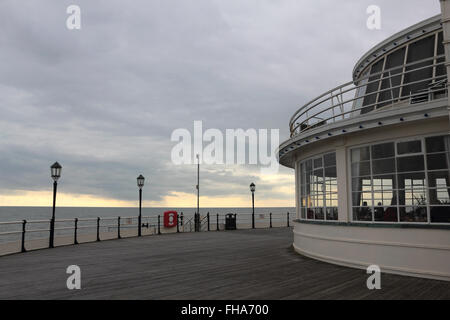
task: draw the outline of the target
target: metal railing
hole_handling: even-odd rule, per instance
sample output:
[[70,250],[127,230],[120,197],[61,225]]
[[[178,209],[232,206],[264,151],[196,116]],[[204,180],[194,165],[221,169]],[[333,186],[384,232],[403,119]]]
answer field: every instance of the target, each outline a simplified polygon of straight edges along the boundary
[[[443,75],[436,75],[437,66],[445,70],[445,56],[439,55],[388,69],[359,78],[356,83],[351,81],[339,86],[324,93],[298,109],[291,118],[289,124],[291,138],[303,132],[323,125],[330,124],[367,113],[381,108],[385,108],[400,103],[407,103],[412,104],[447,97],[447,76],[445,71]],[[418,76],[419,80],[405,82],[405,78],[412,76],[414,72],[431,74],[431,77]],[[374,91],[366,92],[370,85],[377,87]],[[421,88],[417,90],[408,90],[415,86]]]
[[[78,218],[66,219],[56,219],[54,228],[55,236],[55,247],[59,246],[76,244],[129,237],[138,237],[138,216],[117,217]],[[43,220],[27,220],[0,222],[0,255],[46,248],[50,248],[51,219]],[[177,217],[176,227],[167,228],[162,224],[161,215],[155,216],[142,216],[141,230],[143,236],[173,233],[194,232],[198,230],[202,232],[227,230],[226,214],[207,214],[199,217],[200,228],[196,229],[194,216],[188,218],[181,212]],[[242,213],[236,214],[236,229],[252,229],[252,221],[256,228],[290,227],[295,215],[291,213],[264,213],[260,212],[253,215],[249,213]]]

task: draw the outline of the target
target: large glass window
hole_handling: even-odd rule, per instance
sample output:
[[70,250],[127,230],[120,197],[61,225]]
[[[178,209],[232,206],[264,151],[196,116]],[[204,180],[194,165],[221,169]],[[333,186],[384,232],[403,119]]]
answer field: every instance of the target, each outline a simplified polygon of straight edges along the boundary
[[450,136],[430,137],[425,139],[428,178],[430,214],[431,222],[450,222],[450,177],[449,173],[450,167]]
[[[439,58],[437,58],[436,61],[439,64],[436,68],[436,76],[442,76],[446,75],[446,68],[444,64],[445,58],[443,57]],[[443,55],[445,54],[444,50],[443,41],[443,33],[441,32],[438,33],[437,42],[437,51],[436,55],[439,56]]]
[[357,115],[363,112],[361,108],[363,105],[364,97],[366,93],[368,79],[367,76],[369,73],[368,69],[367,71],[366,70],[362,75],[362,80],[358,82],[358,86],[359,86],[356,90],[356,97],[360,97],[361,98],[355,100],[353,108],[355,111],[354,115]]
[[338,220],[338,215],[337,172],[336,167],[336,157],[335,153],[329,153],[300,162],[300,214],[302,219],[329,220]]
[[383,80],[381,84],[380,92],[377,107],[382,107],[398,99],[400,89],[402,68],[401,67],[404,63],[404,57],[406,49],[405,47],[395,51],[387,56],[385,65],[384,70],[388,70],[383,75]]
[[[427,66],[431,66],[433,64],[433,60],[429,60],[419,63],[415,63],[411,66],[406,67],[406,71],[405,75],[404,84],[409,84],[405,86],[404,85],[402,95],[404,96],[408,96],[422,90],[426,89],[431,82],[431,79],[433,75],[433,67],[424,68]],[[433,57],[435,44],[435,35],[414,42],[409,45],[407,63],[411,63]],[[410,70],[421,68],[420,70],[410,71]]]
[[351,150],[352,197],[352,215],[354,221],[416,222],[432,222],[450,223],[450,136],[446,135],[406,141],[390,142],[355,148]]
[[361,111],[361,115],[371,111],[375,108],[375,104],[377,100],[378,93],[379,87],[379,80],[381,76],[379,73],[383,70],[384,59],[383,59],[372,65],[370,73],[374,75],[369,77],[367,86],[366,87],[365,98],[364,96],[363,105],[367,107],[364,107]]
[[395,158],[395,148],[393,143],[384,143],[371,146],[356,148],[351,151],[352,181],[352,208],[353,220],[360,221],[397,221],[396,195]]
[[[445,59],[444,56],[443,36],[442,31],[437,31],[432,34],[413,42],[408,43],[381,58],[366,68],[357,84],[362,86],[356,90],[356,98],[353,108],[357,114],[362,114],[370,112],[375,109],[390,105],[402,99],[405,100],[411,98],[413,103],[424,101],[428,99],[439,99],[445,96],[446,69],[444,63]],[[428,90],[431,90],[432,94],[428,95]]]

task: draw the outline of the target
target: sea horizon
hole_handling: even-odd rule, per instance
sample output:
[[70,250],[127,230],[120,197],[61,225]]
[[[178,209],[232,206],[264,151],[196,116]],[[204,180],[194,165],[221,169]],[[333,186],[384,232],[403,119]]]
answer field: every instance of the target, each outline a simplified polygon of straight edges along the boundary
[[[56,208],[56,219],[81,218],[111,217],[120,216],[124,217],[131,216],[137,216],[139,208],[137,207],[72,207],[62,206]],[[50,219],[52,206],[0,206],[0,222],[19,220],[25,219],[30,220]],[[190,216],[196,212],[197,207],[142,207],[142,216],[153,216],[162,215],[165,211],[174,210],[183,215]],[[221,214],[232,213],[243,214],[252,212],[252,207],[200,207],[200,214],[202,215],[208,212],[211,214]],[[255,207],[255,214],[269,214],[270,212],[277,213],[295,212],[295,207]]]

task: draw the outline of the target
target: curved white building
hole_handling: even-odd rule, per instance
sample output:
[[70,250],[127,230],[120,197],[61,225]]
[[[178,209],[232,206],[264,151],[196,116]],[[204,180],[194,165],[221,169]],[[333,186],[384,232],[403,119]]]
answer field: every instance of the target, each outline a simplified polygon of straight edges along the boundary
[[447,47],[450,36],[448,1],[441,1],[443,13],[412,26],[390,37],[367,52],[357,63],[353,71],[353,80],[324,93],[299,109],[290,120],[291,138],[280,145],[278,157],[281,164],[295,169],[297,218],[294,224],[294,248],[298,253],[327,262],[364,269],[373,264],[378,265],[385,272],[446,280],[450,280],[450,112],[447,84],[448,72],[445,64],[450,63],[450,51]]

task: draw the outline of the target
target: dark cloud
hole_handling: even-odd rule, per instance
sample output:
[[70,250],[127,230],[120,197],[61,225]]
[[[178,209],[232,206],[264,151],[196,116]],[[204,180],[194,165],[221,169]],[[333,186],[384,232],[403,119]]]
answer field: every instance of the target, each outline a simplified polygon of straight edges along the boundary
[[[384,1],[214,0],[159,0],[131,1],[107,0],[49,1],[2,0],[0,5],[0,187],[3,193],[16,189],[39,190],[48,189],[49,165],[56,159],[64,165],[64,191],[90,194],[126,200],[135,199],[135,176],[142,172],[150,179],[148,197],[156,201],[171,191],[194,192],[195,166],[173,166],[170,161],[170,133],[177,128],[192,128],[194,120],[203,120],[206,128],[280,128],[281,140],[288,137],[288,119],[299,106],[332,87],[350,80],[353,65],[365,51],[391,34],[439,12],[439,1],[430,1],[426,6],[422,0]],[[217,166],[203,172],[204,194],[225,196],[247,192],[249,180],[258,180],[258,167],[250,166],[238,172],[232,168]],[[74,3],[80,5],[82,12],[82,31],[68,31],[65,26],[67,6]],[[366,28],[366,7],[371,4],[380,5],[382,15],[382,30],[372,32]],[[284,196],[276,187],[259,183],[266,195]],[[291,171],[281,168],[283,174]]]

